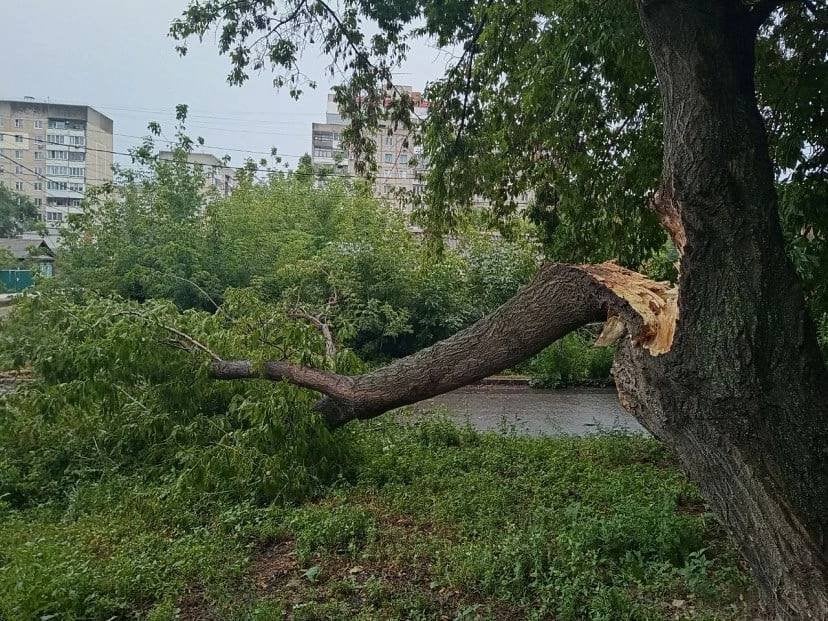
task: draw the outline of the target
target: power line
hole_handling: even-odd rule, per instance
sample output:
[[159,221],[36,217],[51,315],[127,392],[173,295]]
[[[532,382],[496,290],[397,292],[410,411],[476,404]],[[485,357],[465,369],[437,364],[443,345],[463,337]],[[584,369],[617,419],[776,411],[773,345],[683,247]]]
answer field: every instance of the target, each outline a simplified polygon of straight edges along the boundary
[[[86,151],[98,152],[129,157],[135,157],[132,153],[83,146],[71,145],[56,145],[45,140],[33,138],[27,138],[32,141],[43,144],[51,144],[55,146],[82,149]],[[241,171],[245,171],[249,170],[247,167],[218,164],[203,164],[196,162],[185,161],[184,164],[215,169],[227,169]],[[337,172],[327,172],[324,176],[333,177],[365,179],[363,177],[356,174]],[[377,175],[372,179],[393,180],[400,180],[409,179],[406,177]],[[7,136],[14,136],[19,134],[0,132],[0,135]],[[296,157],[304,157],[293,154],[281,154]],[[275,171],[253,171],[256,172],[277,172]],[[164,141],[169,144],[171,141]],[[416,177],[411,180],[416,181]]]
[[[86,176],[84,177],[74,177],[75,179],[82,180],[89,182],[98,182],[103,183],[112,182],[112,179],[107,178],[103,178],[91,177]],[[25,177],[30,177],[41,178],[41,173],[33,172],[35,173],[29,173],[25,172],[19,173],[13,173],[10,171],[4,171],[13,175],[18,176],[18,178]],[[54,176],[67,177],[71,177],[68,175],[52,175]],[[49,178],[49,181],[53,181],[56,179]]]
[[[14,159],[0,152],[0,156],[10,161],[16,165],[32,173],[37,177],[41,178],[49,182],[54,182],[54,179],[50,179],[47,177],[26,166]],[[69,189],[65,191],[73,192],[80,195],[82,199],[84,195],[83,192],[78,191]]]
[[[97,108],[120,111],[130,111],[138,113],[153,113],[162,114],[171,117],[175,114],[166,109],[146,108],[138,108],[117,106],[97,105]],[[239,116],[196,113],[190,112],[188,108],[188,118],[209,118],[221,120],[237,120],[253,122],[271,122],[261,118],[252,118],[246,119]],[[302,112],[288,111],[279,113],[280,116],[318,116],[317,112]],[[265,112],[243,112],[239,111],[237,115],[252,114],[268,114]]]
[[[195,129],[210,129],[223,132],[244,133],[250,133],[258,135],[265,134],[284,136],[303,137],[308,135],[303,132],[302,134],[286,132],[265,132],[258,130],[245,130],[233,128],[226,128],[210,126],[202,126]],[[202,145],[202,147],[208,149],[260,155],[274,156],[273,151],[263,151],[252,149],[247,149],[217,145],[213,146],[206,146]],[[87,127],[85,131],[108,135],[109,134],[117,136],[141,140],[147,137],[114,132],[108,132],[97,128]],[[275,156],[281,156],[295,158],[301,157],[305,154],[283,153],[277,151]],[[397,164],[402,152],[400,151],[395,154],[395,165]],[[80,149],[85,148],[75,145],[58,145],[66,147]],[[54,144],[47,141],[30,138],[28,139],[47,144]],[[168,144],[175,144],[173,140],[162,138],[162,140]],[[113,154],[124,155],[130,155],[112,151]],[[398,177],[386,177],[392,179]],[[92,150],[90,147],[85,150]],[[4,134],[7,135],[16,135],[14,134]]]

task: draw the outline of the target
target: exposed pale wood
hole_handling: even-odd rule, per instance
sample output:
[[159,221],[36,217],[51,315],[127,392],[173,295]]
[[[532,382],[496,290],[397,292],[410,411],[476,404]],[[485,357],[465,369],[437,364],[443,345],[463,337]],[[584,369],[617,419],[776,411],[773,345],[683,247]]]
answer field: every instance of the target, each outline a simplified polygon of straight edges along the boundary
[[635,341],[654,355],[666,353],[671,348],[678,318],[677,289],[669,283],[653,281],[638,273],[624,268],[611,261],[598,265],[581,267],[620,298],[624,299],[641,318],[643,325],[634,337]]

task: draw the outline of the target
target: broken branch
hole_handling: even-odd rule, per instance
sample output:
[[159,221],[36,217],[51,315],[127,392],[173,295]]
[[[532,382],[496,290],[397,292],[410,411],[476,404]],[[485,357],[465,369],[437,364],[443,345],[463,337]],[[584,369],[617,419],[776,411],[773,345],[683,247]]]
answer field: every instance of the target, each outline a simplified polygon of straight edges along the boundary
[[612,316],[621,318],[630,337],[654,356],[670,350],[678,316],[675,290],[667,283],[658,283],[611,262],[590,266],[576,266],[548,263],[541,266],[534,279],[501,307],[468,328],[419,352],[364,375],[349,377],[285,362],[268,362],[258,369],[249,361],[213,361],[212,376],[221,379],[263,378],[288,381],[296,385],[317,390],[325,395],[315,406],[332,428],[354,419],[371,418],[389,410],[447,392],[484,378],[528,358],[568,333],[588,323]]

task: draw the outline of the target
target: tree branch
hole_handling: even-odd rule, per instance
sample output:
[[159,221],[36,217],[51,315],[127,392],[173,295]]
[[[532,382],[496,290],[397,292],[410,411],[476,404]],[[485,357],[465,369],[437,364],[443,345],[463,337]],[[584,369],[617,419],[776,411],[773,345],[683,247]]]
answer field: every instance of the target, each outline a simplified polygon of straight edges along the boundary
[[157,324],[162,328],[170,332],[181,342],[185,342],[209,355],[216,362],[223,360],[216,353],[189,335],[171,326],[164,324]]
[[201,343],[191,336],[169,325],[161,323],[156,319],[148,316],[136,311],[124,311],[117,313],[120,315],[134,316],[151,323],[169,332],[173,335],[176,342],[181,343],[186,343],[189,347],[183,348],[189,350],[194,348],[199,350],[210,356],[214,362],[222,362],[222,358],[205,345]]
[[324,315],[314,315],[300,307],[288,311],[288,316],[292,318],[305,320],[317,329],[321,334],[325,343],[325,354],[327,359],[331,361],[335,360],[337,351],[335,340],[331,329],[326,320]]
[[175,274],[170,272],[163,272],[159,270],[153,270],[155,271],[163,276],[169,276],[180,281],[187,283],[196,289],[213,305],[217,312],[224,314],[227,318],[232,320],[233,318],[226,313],[222,306],[217,303],[209,294],[208,292],[199,285],[193,281],[184,277]]
[[211,374],[218,379],[240,379],[261,378],[286,381],[321,392],[325,395],[315,406],[330,427],[336,427],[355,419],[371,418],[389,410],[453,390],[510,367],[536,353],[556,340],[585,324],[611,317],[620,317],[634,341],[655,355],[670,351],[677,317],[676,293],[668,283],[657,283],[612,262],[591,266],[543,264],[532,281],[493,313],[453,336],[419,352],[364,375],[351,377],[305,367],[287,362],[267,362],[259,369],[249,361],[213,361]]

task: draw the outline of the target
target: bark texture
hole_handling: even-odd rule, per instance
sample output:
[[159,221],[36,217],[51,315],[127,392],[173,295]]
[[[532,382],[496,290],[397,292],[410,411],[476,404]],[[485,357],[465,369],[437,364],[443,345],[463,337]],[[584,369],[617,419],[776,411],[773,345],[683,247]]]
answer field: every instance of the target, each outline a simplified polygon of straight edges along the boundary
[[763,123],[757,107],[754,82],[754,42],[759,19],[739,2],[724,0],[667,1],[640,2],[641,21],[660,83],[664,105],[664,166],[662,184],[653,202],[681,252],[677,330],[671,351],[657,358],[624,344],[614,367],[621,400],[649,430],[672,447],[732,535],[760,584],[769,617],[784,619],[828,619],[828,584],[826,527],[828,516],[828,378],[796,274],[784,253],[773,174]]

